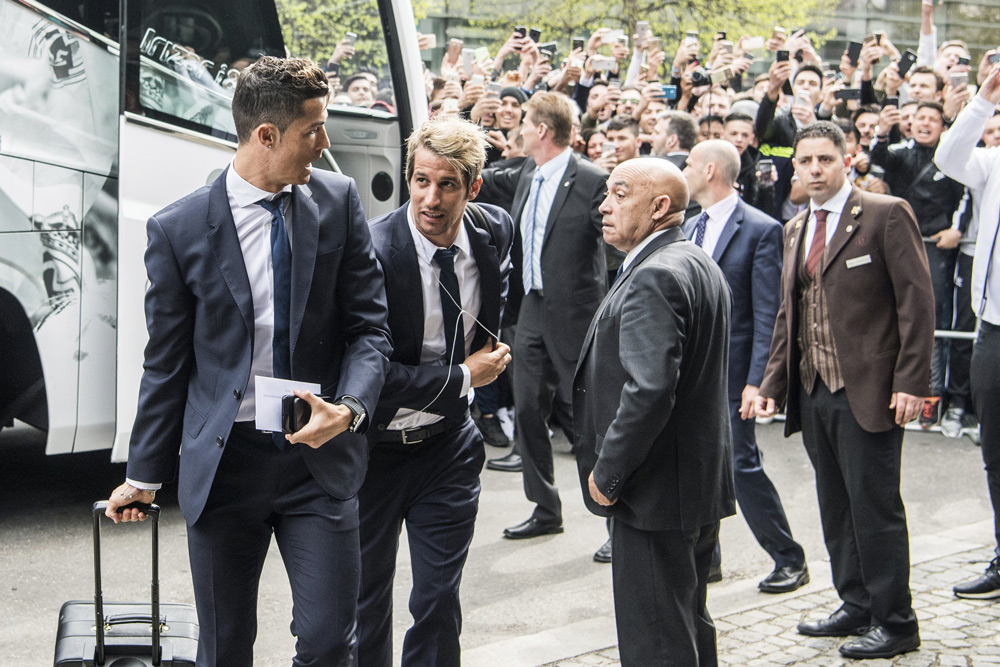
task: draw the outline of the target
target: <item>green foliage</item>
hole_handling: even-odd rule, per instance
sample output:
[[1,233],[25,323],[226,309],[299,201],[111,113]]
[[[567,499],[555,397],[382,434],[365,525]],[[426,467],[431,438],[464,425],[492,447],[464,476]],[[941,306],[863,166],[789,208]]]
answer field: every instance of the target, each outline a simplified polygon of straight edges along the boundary
[[[659,36],[670,60],[686,30],[699,30],[703,53],[707,53],[716,30],[725,30],[729,39],[735,42],[742,35],[770,36],[773,26],[780,25],[790,31],[800,28],[833,11],[838,0],[679,0],[672,2],[661,0],[618,0],[614,2],[599,2],[595,0],[539,0],[508,6],[507,13],[495,3],[482,0],[474,5],[472,26],[499,30],[497,39],[490,47],[492,53],[506,40],[515,23],[542,28],[542,41],[557,40],[561,54],[567,53],[571,36],[588,36],[599,27],[623,28],[629,36],[634,34],[637,21],[644,20],[650,23],[653,36]],[[812,35],[817,47],[827,35]]]
[[[276,4],[286,45],[291,55],[310,58],[322,64],[329,59],[338,43],[348,31],[356,33],[358,37],[355,46],[357,54],[349,61],[345,61],[343,68],[345,72],[350,73],[359,66],[365,65],[383,71],[388,62],[376,0],[277,0]],[[426,0],[418,0],[412,3],[417,20],[426,14]]]

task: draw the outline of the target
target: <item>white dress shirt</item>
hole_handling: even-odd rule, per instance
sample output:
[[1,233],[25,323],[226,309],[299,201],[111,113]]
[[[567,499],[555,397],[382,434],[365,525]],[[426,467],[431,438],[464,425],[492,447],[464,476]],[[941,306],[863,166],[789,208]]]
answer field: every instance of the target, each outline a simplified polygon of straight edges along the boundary
[[[562,187],[562,178],[570,160],[572,150],[568,146],[564,151],[538,168],[544,178],[539,188],[535,217],[534,233],[533,238],[532,275],[534,282],[533,286],[524,286],[525,292],[534,289],[538,290],[543,289],[540,260],[546,227],[552,205],[559,188]],[[527,233],[528,206],[525,206],[520,219],[520,226],[522,242],[522,250]],[[529,257],[525,256],[523,261],[529,261]]]
[[621,268],[623,274],[627,268],[635,259],[638,254],[651,242],[656,238],[664,233],[668,229],[663,229],[652,233],[646,237],[637,245],[630,250],[626,255],[622,263]]
[[[226,190],[250,285],[254,314],[254,339],[249,380],[235,421],[251,421],[255,419],[255,383],[254,378],[258,375],[270,377],[273,373],[273,360],[272,343],[274,323],[273,292],[273,277],[270,234],[272,215],[268,210],[256,203],[262,199],[272,200],[280,194],[261,190],[247,181],[238,174],[234,164],[230,163],[226,178]],[[292,212],[289,197],[284,206],[285,225],[290,244],[292,237]],[[161,485],[125,479],[135,488],[158,490]],[[292,188],[288,184],[281,192],[291,192]]]
[[843,209],[852,190],[852,183],[846,180],[841,189],[820,206],[810,199],[810,214],[807,221],[806,234],[804,240],[805,250],[802,254],[804,265],[811,248],[816,229],[816,220],[815,213],[817,209],[827,210],[825,243],[828,247],[841,219]]
[[711,257],[712,257],[725,226],[735,210],[739,199],[738,194],[734,191],[730,195],[702,210],[709,215],[701,248]]
[[[420,276],[424,316],[423,341],[420,358],[420,365],[444,365],[447,352],[439,281],[440,268],[434,259],[434,254],[439,248],[419,232],[412,218],[412,207],[408,204],[406,215],[409,229],[415,246]],[[466,357],[471,353],[472,340],[477,326],[476,320],[481,309],[481,298],[478,266],[471,252],[470,241],[463,222],[453,246],[458,249],[454,262],[461,297],[462,315]],[[399,409],[387,429],[400,430],[425,426],[444,419],[440,415],[409,409]],[[471,374],[466,364],[459,364],[463,374],[463,382],[460,395],[472,400],[471,383]]]

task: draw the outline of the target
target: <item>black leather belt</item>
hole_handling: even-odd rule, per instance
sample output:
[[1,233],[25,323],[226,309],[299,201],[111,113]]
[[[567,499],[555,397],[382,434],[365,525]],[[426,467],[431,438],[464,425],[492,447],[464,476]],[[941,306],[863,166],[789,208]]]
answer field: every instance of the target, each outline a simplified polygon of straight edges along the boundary
[[379,438],[379,443],[392,443],[415,444],[453,430],[464,423],[469,417],[468,409],[460,422],[453,421],[446,418],[427,426],[400,430],[384,430]]

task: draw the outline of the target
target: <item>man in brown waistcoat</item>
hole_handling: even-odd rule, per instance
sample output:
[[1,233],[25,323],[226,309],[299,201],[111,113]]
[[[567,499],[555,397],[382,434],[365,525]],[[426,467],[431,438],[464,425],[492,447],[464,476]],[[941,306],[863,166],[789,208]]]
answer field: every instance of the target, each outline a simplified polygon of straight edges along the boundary
[[903,199],[863,192],[846,180],[845,169],[850,165],[842,132],[831,122],[816,122],[798,131],[794,144],[793,168],[810,197],[809,208],[785,224],[782,300],[771,345],[770,358],[755,406],[756,415],[771,416],[787,401],[786,437],[800,430],[815,471],[821,518],[835,586],[844,604],[828,618],[799,623],[798,632],[812,636],[860,636],[841,645],[840,654],[853,658],[889,657],[918,648],[920,640],[909,588],[908,531],[899,488],[903,426],[918,416],[929,387],[934,318],[932,285],[913,210]]

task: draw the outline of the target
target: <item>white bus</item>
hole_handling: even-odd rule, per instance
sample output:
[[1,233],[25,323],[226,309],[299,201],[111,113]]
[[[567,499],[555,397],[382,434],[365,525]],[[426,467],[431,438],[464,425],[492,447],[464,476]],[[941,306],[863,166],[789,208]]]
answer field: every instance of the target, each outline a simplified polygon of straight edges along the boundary
[[[286,54],[274,0],[0,0],[0,428],[25,424],[45,432],[48,455],[112,448],[111,460],[124,460],[136,406],[146,333],[143,311],[145,220],[162,207],[216,178],[233,157],[236,137],[229,105],[237,72],[261,54]],[[374,108],[331,106],[327,129],[333,146],[315,166],[342,172],[356,179],[369,217],[393,210],[405,197],[403,140],[427,112],[413,13],[408,0],[332,0],[328,5],[355,16],[379,17],[385,64],[375,70],[384,103]]]

